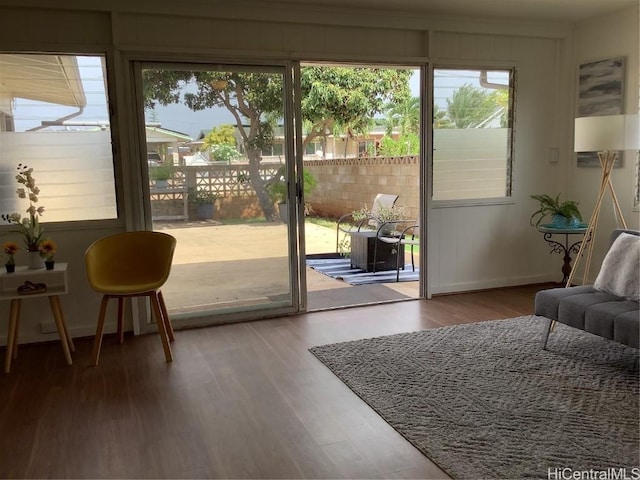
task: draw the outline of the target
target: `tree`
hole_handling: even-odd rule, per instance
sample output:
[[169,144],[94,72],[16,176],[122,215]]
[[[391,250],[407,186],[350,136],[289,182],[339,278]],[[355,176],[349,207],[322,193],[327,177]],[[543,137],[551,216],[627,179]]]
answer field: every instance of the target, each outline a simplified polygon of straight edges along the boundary
[[454,92],[451,99],[447,99],[447,114],[449,118],[457,128],[474,128],[478,125],[496,110],[497,105],[494,97],[488,91],[480,89],[469,84],[465,84]]
[[410,96],[409,82],[412,72],[408,70],[376,68],[364,68],[309,66],[301,69],[301,87],[302,93],[301,106],[303,118],[309,122],[311,126],[303,142],[304,147],[315,138],[325,136],[331,132],[345,132],[352,138],[367,132],[375,115],[381,113],[388,102],[401,103]]
[[[267,187],[277,179],[263,179],[259,169],[262,148],[272,144],[274,126],[283,116],[283,91],[282,78],[279,74],[200,71],[145,70],[143,84],[145,107],[152,108],[156,102],[165,105],[182,101],[191,109],[195,111],[217,106],[225,108],[234,116],[237,130],[243,141],[249,165],[249,178],[265,217],[274,221],[278,216],[268,194]],[[324,136],[337,125],[350,133],[364,130],[373,116],[381,111],[386,102],[394,100],[398,101],[409,94],[408,82],[411,72],[407,70],[310,66],[301,69],[302,96],[301,101],[303,117],[311,126],[303,142],[303,148],[315,138]],[[186,85],[192,85],[194,91],[183,92]]]
[[405,97],[400,103],[387,103],[384,108],[386,114],[387,134],[390,136],[394,128],[399,128],[401,134],[405,134],[412,133],[417,134],[419,130],[420,120],[420,97]]
[[386,135],[381,139],[379,151],[382,156],[398,156],[415,155],[419,153],[420,144],[419,137],[416,133],[408,133],[401,135],[397,140]]
[[220,161],[230,163],[234,160],[238,159],[241,156],[237,150],[235,146],[228,144],[218,144],[212,146],[210,150],[212,158],[216,161]]
[[453,128],[455,127],[447,115],[447,111],[439,109],[438,105],[434,104],[433,109],[433,128],[436,129]]
[[237,142],[234,134],[235,132],[235,127],[231,124],[223,124],[218,126],[214,126],[209,133],[205,135],[201,149],[201,151],[206,151],[211,149],[215,146],[222,145],[228,145],[235,146]]

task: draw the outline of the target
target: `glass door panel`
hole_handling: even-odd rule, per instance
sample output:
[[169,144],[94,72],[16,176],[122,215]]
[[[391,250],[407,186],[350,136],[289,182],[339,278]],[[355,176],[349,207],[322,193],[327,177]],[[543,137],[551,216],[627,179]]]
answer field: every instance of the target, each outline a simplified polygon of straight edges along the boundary
[[295,225],[289,223],[285,207],[296,204],[287,181],[293,172],[291,102],[285,100],[291,87],[285,80],[289,68],[248,66],[161,64],[140,64],[141,81],[144,103],[146,170],[148,174],[148,212],[153,230],[163,231],[177,238],[177,246],[171,275],[163,291],[170,314],[178,326],[216,322],[223,315],[247,318],[247,312],[254,311],[257,318],[267,312],[278,313],[298,310],[296,281],[298,274]]

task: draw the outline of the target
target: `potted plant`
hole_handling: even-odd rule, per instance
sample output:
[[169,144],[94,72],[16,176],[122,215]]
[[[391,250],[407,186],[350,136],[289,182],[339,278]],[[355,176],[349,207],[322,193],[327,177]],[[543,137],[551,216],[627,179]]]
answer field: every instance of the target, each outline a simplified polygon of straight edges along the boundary
[[[276,175],[275,180],[267,186],[267,190],[273,202],[277,204],[278,206],[280,217],[283,222],[286,222],[288,217],[288,212],[286,200],[287,198],[287,185],[284,176],[284,167],[281,167]],[[307,197],[317,185],[317,180],[311,172],[307,170],[303,170],[303,186],[304,196]]]
[[40,243],[39,248],[40,254],[44,261],[46,270],[53,270],[55,261],[54,258],[57,249],[57,245],[53,240],[49,239],[45,239]]
[[2,246],[4,253],[6,256],[5,265],[7,273],[13,273],[15,270],[15,261],[14,256],[19,249],[18,245],[14,242],[8,241],[3,244]]
[[153,181],[156,188],[167,188],[168,184],[168,180],[172,178],[174,173],[174,169],[173,165],[166,163],[157,166],[153,166],[149,167],[149,178]]
[[380,233],[384,235],[391,235],[398,227],[398,223],[392,222],[401,222],[407,220],[406,207],[397,205],[387,206],[378,204],[375,212],[365,207],[352,213],[353,220],[361,224],[365,222],[376,228],[382,228]]
[[560,193],[554,198],[546,194],[540,195],[531,195],[531,198],[539,202],[539,208],[530,216],[530,224],[537,227],[546,217],[551,216],[554,227],[561,228],[574,228],[578,226],[583,219],[578,207],[578,202],[571,200],[560,202]]
[[213,219],[214,215],[214,206],[217,196],[213,192],[206,190],[199,190],[195,188],[190,188],[188,194],[190,203],[196,206],[198,219],[205,220]]
[[39,200],[40,189],[37,187],[35,178],[33,176],[33,169],[24,164],[19,163],[17,167],[18,173],[15,178],[20,187],[16,190],[18,197],[29,201],[29,206],[26,211],[29,216],[23,218],[20,213],[16,212],[8,214],[2,214],[2,219],[11,224],[16,225],[18,229],[14,231],[24,236],[24,241],[29,257],[29,268],[35,269],[44,267],[43,262],[39,252],[39,246],[44,230],[40,223],[39,218],[44,212],[45,208],[43,206],[35,207]]

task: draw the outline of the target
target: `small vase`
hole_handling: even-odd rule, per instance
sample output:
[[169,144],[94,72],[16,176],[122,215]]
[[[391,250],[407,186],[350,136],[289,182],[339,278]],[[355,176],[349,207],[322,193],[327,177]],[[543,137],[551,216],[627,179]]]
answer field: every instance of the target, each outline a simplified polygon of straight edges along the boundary
[[44,261],[41,256],[39,252],[28,252],[28,268],[31,269],[39,269],[44,268]]
[[569,228],[569,219],[568,219],[562,215],[558,214],[554,214],[552,218],[552,223],[555,228]]
[[46,270],[52,270],[54,269],[55,261],[53,260],[45,260],[45,262],[44,262]]
[[6,271],[7,273],[11,273],[15,272],[15,264],[13,263],[9,263],[5,264]]

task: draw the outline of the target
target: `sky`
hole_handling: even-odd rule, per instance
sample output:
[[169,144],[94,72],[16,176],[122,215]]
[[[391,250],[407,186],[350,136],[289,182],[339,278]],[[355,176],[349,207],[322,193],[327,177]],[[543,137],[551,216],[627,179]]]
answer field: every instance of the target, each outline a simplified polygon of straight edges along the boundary
[[[226,123],[235,123],[233,116],[225,108],[215,108],[194,112],[179,103],[166,106],[157,105],[154,113],[146,112],[146,120],[159,122],[163,128],[186,134],[196,139],[202,130],[208,131],[214,126]],[[107,123],[108,118],[101,57],[77,57],[79,69],[88,104],[81,115],[70,120],[70,122],[84,122],[88,124]],[[16,98],[14,111],[16,130],[22,131],[39,126],[42,120],[54,120],[76,112],[77,107],[67,107]],[[446,109],[446,98],[458,87],[467,82],[478,85],[477,71],[467,77],[459,75],[464,72],[456,72],[456,78],[451,77],[450,83],[446,78],[446,72],[436,93],[436,105]],[[419,70],[415,70],[410,80],[410,89],[413,96],[419,96],[420,90]]]

